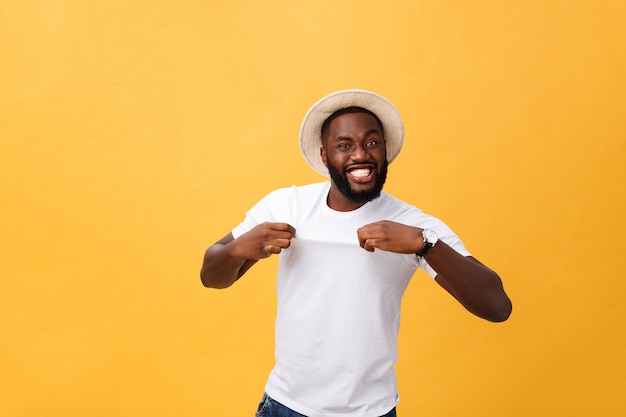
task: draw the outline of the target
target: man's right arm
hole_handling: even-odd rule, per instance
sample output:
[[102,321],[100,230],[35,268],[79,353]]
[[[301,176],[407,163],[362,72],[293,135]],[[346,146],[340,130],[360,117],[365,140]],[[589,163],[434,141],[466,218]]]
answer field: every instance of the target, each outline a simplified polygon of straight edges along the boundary
[[262,223],[235,239],[231,232],[206,250],[200,274],[203,285],[212,288],[227,288],[240,278],[251,267],[259,260],[279,253],[290,246],[290,241],[295,234],[295,229],[287,223]]

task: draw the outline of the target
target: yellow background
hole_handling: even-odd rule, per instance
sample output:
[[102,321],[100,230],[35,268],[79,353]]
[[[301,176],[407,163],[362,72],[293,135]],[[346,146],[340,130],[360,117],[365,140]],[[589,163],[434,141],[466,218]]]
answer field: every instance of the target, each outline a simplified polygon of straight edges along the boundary
[[296,140],[300,122],[307,108],[323,95],[342,88],[367,88],[391,98],[406,120],[406,145],[391,167],[386,190],[447,221],[477,257],[500,273],[515,306],[511,319],[495,325],[471,316],[420,271],[404,297],[399,367],[400,416],[617,416],[626,413],[625,307],[626,163],[626,7],[622,1],[546,0],[313,1],[43,1],[29,0],[3,3],[0,13],[0,315],[0,416],[253,416],[273,360],[274,278],[276,259],[259,263],[243,280],[224,292],[202,288],[198,274],[204,250],[238,223],[252,204],[274,188],[323,180],[301,158]]

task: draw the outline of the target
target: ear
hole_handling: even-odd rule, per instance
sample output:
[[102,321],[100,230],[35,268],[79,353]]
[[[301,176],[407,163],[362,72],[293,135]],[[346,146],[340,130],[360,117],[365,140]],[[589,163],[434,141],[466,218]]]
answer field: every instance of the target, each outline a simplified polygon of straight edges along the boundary
[[325,150],[323,146],[321,147],[320,148],[320,154],[322,161],[326,167],[327,163],[327,155]]

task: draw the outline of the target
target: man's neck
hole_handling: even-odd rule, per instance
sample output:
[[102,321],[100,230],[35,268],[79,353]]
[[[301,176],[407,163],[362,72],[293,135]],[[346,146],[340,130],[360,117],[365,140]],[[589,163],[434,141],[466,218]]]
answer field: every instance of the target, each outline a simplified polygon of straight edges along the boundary
[[327,199],[327,203],[328,207],[336,211],[343,212],[347,212],[355,210],[359,208],[366,203],[355,203],[348,199],[337,189],[335,185],[331,181],[331,187]]

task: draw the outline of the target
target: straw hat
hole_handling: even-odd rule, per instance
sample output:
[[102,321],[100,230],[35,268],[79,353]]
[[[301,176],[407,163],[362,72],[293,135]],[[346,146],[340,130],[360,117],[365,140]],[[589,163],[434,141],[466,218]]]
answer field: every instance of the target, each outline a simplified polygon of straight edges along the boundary
[[369,110],[379,118],[383,126],[383,133],[386,144],[387,162],[392,162],[401,150],[404,138],[404,128],[401,116],[395,106],[387,99],[375,93],[359,89],[349,89],[334,92],[322,98],[309,109],[302,122],[299,137],[300,149],[306,161],[314,170],[327,177],[329,176],[327,168],[322,161],[320,154],[320,149],[322,145],[321,134],[321,129],[324,122],[328,117],[337,111],[349,107],[356,106]]

